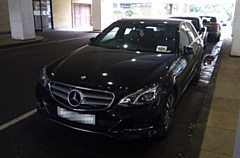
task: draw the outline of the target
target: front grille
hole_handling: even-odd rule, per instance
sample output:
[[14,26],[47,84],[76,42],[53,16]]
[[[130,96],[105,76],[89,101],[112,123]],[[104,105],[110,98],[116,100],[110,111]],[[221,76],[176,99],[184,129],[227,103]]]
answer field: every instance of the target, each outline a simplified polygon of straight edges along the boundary
[[[83,111],[90,110],[100,110],[105,109],[111,105],[114,99],[114,94],[110,92],[106,91],[99,90],[82,87],[75,86],[61,83],[55,82],[51,82],[50,85],[50,90],[51,94],[55,100],[62,104],[75,110],[79,110],[80,111],[85,110]],[[76,106],[72,106],[70,102],[69,104],[69,93],[72,91],[76,91],[80,93],[81,93],[81,102],[80,104]]]

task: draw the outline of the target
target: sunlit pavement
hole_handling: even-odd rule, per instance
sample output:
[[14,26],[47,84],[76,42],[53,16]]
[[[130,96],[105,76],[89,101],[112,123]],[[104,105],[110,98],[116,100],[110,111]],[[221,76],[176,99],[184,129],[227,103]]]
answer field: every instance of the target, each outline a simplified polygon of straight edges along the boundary
[[[219,53],[220,53],[224,38],[225,39],[231,37],[232,29],[233,28],[229,25],[222,27],[222,32],[221,37],[219,42],[218,42],[210,49],[213,49],[207,52],[211,52],[206,54],[205,54],[203,58],[202,67],[200,82],[200,84],[208,84],[210,80],[209,80],[212,75],[212,74],[214,70],[215,65],[218,58]],[[211,40],[210,41],[211,43]]]
[[[221,40],[213,47],[210,58],[214,60],[210,62],[203,63],[202,68],[202,72],[201,83],[209,84],[208,89],[211,91],[209,97],[211,101],[209,103],[209,107],[204,107],[206,111],[209,108],[209,112],[207,121],[200,153],[200,158],[232,158],[239,158],[240,154],[239,147],[240,142],[240,138],[238,133],[240,133],[239,123],[239,116],[240,100],[239,96],[240,92],[240,60],[238,57],[234,57],[230,56],[231,47],[232,39],[231,34],[232,34],[230,25],[222,28],[222,35]],[[210,80],[210,84],[207,78],[212,75],[214,77]]]

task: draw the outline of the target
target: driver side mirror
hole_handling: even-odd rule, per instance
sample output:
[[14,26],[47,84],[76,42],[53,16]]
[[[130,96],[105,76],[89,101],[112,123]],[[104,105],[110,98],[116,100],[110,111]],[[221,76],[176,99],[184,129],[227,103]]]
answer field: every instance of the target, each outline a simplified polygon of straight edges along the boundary
[[195,53],[193,48],[194,47],[185,45],[183,48],[183,55],[190,55]]
[[89,43],[92,43],[93,42],[95,38],[93,37],[89,39]]

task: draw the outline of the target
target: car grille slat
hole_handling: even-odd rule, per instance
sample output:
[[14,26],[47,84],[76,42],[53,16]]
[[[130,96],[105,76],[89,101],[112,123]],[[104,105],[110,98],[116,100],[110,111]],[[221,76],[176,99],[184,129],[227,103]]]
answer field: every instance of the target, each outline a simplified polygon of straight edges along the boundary
[[109,95],[104,94],[100,93],[94,93],[96,94],[93,93],[85,92],[83,93],[85,97],[90,98],[101,99],[108,100],[112,100],[112,97]]
[[59,91],[66,93],[70,92],[69,91],[69,89],[65,87],[54,84],[52,84],[52,88]]
[[54,90],[53,89],[52,94],[61,98],[65,100],[67,100],[67,95]]
[[[95,89],[92,89],[84,87],[80,87],[57,82],[51,82],[50,85],[50,90],[51,94],[56,101],[69,108],[71,108],[74,110],[80,111],[82,110],[86,111],[87,110],[100,110],[108,108],[113,102],[115,97],[113,93],[106,91],[99,90]],[[74,108],[68,101],[72,99],[67,97],[71,96],[69,94],[73,91],[75,91],[81,94],[80,103],[78,106],[74,106]]]
[[86,101],[85,101],[81,104],[88,105],[103,105],[108,106],[108,102],[101,101],[100,103],[100,101],[88,100]]

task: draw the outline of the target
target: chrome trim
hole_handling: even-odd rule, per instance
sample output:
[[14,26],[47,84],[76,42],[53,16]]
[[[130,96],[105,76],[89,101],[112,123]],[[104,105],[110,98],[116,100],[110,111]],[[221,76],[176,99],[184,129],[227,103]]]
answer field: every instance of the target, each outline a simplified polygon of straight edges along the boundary
[[78,107],[81,103],[83,99],[83,95],[82,92],[76,89],[73,89],[66,94],[68,94],[67,96],[67,100],[69,104],[73,107]]
[[[99,111],[104,110],[110,107],[115,99],[115,97],[114,93],[108,91],[95,89],[77,86],[72,85],[59,82],[55,82],[53,81],[48,83],[49,88],[51,96],[59,103],[64,106],[74,111]],[[73,90],[75,90],[80,92],[81,94],[81,104],[78,105],[80,106],[75,107],[70,105],[69,102],[69,93]],[[88,110],[87,105],[89,105],[89,109]],[[95,100],[96,98],[97,100],[97,101]],[[62,102],[61,100],[62,98]]]
[[134,129],[124,129],[124,131],[133,132],[141,131],[153,129],[155,127],[151,126],[149,127],[142,128]]

